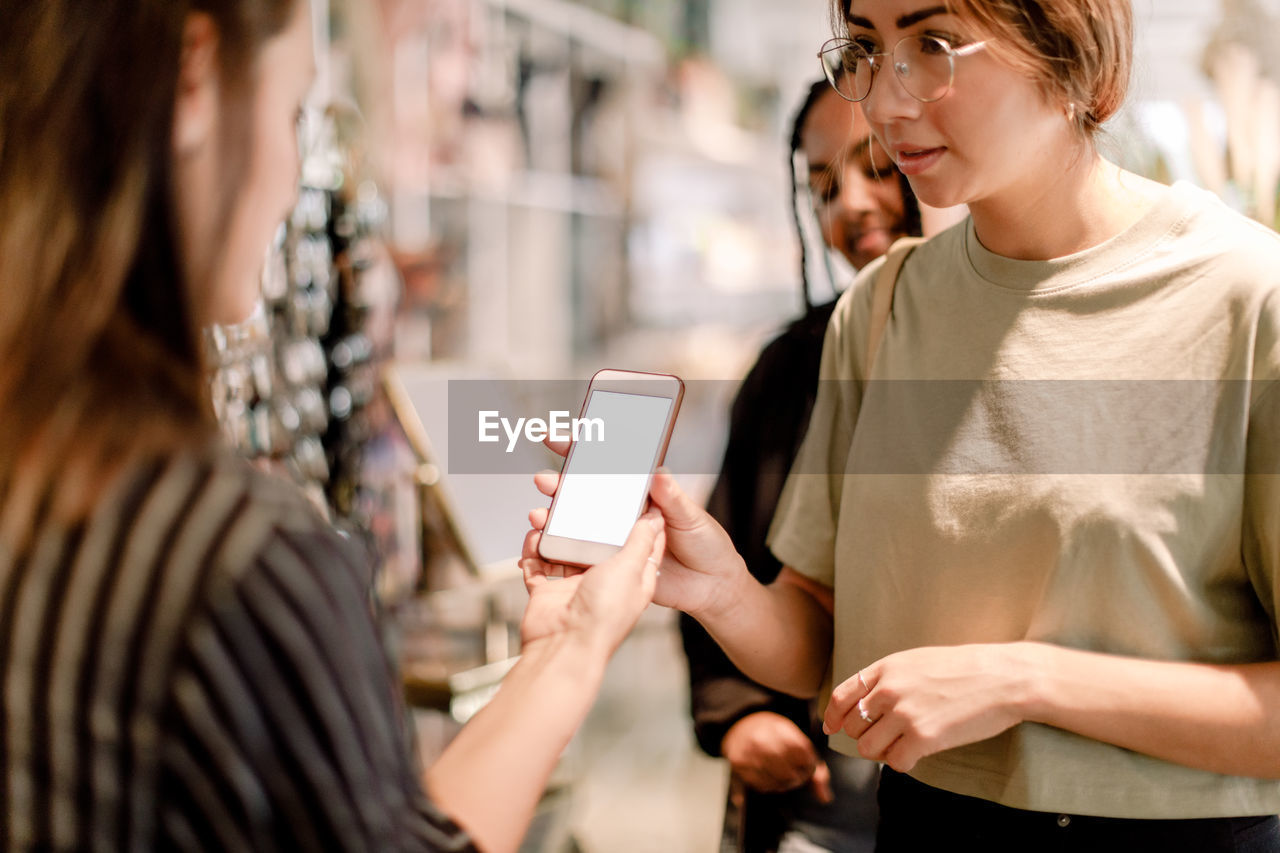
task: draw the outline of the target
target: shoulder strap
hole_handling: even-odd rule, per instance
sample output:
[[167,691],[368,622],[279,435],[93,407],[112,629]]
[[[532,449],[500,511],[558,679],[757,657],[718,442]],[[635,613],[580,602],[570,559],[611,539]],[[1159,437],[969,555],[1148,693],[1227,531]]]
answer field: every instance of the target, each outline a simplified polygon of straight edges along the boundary
[[865,365],[865,377],[870,378],[872,367],[890,315],[897,278],[904,263],[911,251],[926,239],[919,237],[903,237],[894,242],[886,254],[886,258],[873,283],[870,323],[868,329]]

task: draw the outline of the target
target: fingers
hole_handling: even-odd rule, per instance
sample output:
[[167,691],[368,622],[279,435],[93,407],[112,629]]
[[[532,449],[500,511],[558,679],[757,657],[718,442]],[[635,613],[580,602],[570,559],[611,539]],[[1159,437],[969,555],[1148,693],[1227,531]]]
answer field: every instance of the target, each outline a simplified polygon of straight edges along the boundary
[[548,574],[548,569],[552,564],[542,558],[538,549],[542,533],[538,530],[531,530],[526,533],[522,547],[520,564],[524,569],[527,562],[540,574]]
[[542,533],[536,529],[526,533],[519,562],[527,590],[531,591],[549,578],[567,578],[582,573],[583,569],[548,562],[542,559],[537,550]]
[[754,790],[769,793],[783,792],[793,790],[805,784],[811,778],[808,768],[799,768],[788,765],[777,769],[765,768],[754,768],[741,774],[748,786]]
[[819,761],[810,780],[810,787],[819,803],[828,804],[834,801],[834,795],[831,785],[831,771],[825,762]]
[[778,793],[792,790],[804,784],[806,778],[803,774],[796,772],[780,776],[758,768],[752,768],[739,773],[742,779],[748,787],[755,791],[766,793]]
[[519,564],[523,574],[526,586],[530,590],[547,576],[547,564],[539,557],[537,549],[541,534],[538,530],[531,530],[526,533],[523,544]]
[[[553,496],[557,490],[560,476],[558,472],[546,470],[535,473],[534,478],[535,487],[544,495]],[[549,507],[536,507],[530,510],[528,517],[531,527],[536,531],[541,531],[546,525],[549,515]]]
[[[860,708],[858,703],[867,696],[874,685],[870,672],[872,668],[867,668],[841,683],[833,690],[832,697],[823,715],[823,732],[829,735],[842,729],[849,731],[850,724],[856,722],[859,731],[868,724],[860,712],[869,714],[864,707]],[[851,732],[851,736],[857,737]]]
[[872,722],[868,723],[856,715],[851,715],[845,730],[857,741],[858,753],[866,759],[885,763],[900,772],[909,772],[921,758],[942,748],[936,737],[928,736],[923,732],[918,722],[912,724],[911,715],[900,712],[899,707],[883,690],[873,691],[858,703]]
[[793,774],[799,774],[799,778],[794,779],[795,786],[808,781],[816,766],[820,762],[813,744],[805,733],[797,728],[796,732],[798,736],[786,739],[782,753],[782,757],[790,767]]
[[791,790],[799,787],[810,781],[819,760],[811,742],[802,734],[804,740],[796,740],[790,744],[773,768],[774,774],[778,781],[779,790]]
[[537,558],[523,557],[517,562],[521,569],[527,592],[532,594],[535,589],[545,583],[548,577],[549,566]]
[[771,745],[773,751],[751,756],[747,759],[734,764],[734,769],[752,789],[765,792],[777,792],[793,790],[811,781],[819,762],[810,744],[807,750],[798,744],[784,745],[775,743]]
[[787,718],[770,711],[758,711],[745,716],[730,727],[722,742],[722,751],[735,773],[753,789],[763,791],[783,791],[795,789],[810,782],[820,761],[814,746],[807,734]]
[[559,472],[548,470],[543,470],[534,474],[534,483],[539,492],[549,497],[554,495],[558,487],[560,476]]
[[[606,562],[619,563],[632,569],[638,573],[645,572],[652,574],[660,561],[663,547],[658,541],[664,526],[662,515],[652,508],[643,513],[634,525],[619,553]],[[652,558],[656,562],[649,562]]]
[[647,557],[643,569],[643,587],[646,596],[651,602],[655,593],[666,544],[665,530],[659,530],[654,539],[650,553]]
[[570,441],[564,440],[554,440],[549,437],[543,439],[543,444],[560,456],[566,457],[570,447]]
[[674,477],[664,468],[659,468],[652,479],[650,490],[651,499],[660,509],[668,524],[680,529],[687,529],[694,526],[702,520],[705,511],[687,496],[676,482]]
[[[897,714],[873,714],[874,723],[863,726],[857,741],[859,755],[870,760],[883,761],[904,736],[903,719]],[[895,765],[894,769],[903,770]]]
[[[665,547],[664,523],[661,514],[652,508],[640,517],[620,551],[604,563],[632,571],[638,575],[647,595],[651,598],[656,585],[657,573]],[[526,533],[519,562],[527,588],[531,589],[548,578],[573,577],[587,570],[544,560],[539,553],[538,547],[542,534],[540,527],[545,523],[546,509],[542,508],[530,511],[530,521],[534,528]]]
[[878,674],[874,665],[860,671],[836,687],[823,718],[823,731],[828,734],[842,730],[856,740],[859,754],[866,759],[885,762],[900,772],[908,772],[923,755],[929,754],[928,743],[916,733],[908,737],[907,718],[899,713],[892,713],[895,701],[882,690],[877,693]]

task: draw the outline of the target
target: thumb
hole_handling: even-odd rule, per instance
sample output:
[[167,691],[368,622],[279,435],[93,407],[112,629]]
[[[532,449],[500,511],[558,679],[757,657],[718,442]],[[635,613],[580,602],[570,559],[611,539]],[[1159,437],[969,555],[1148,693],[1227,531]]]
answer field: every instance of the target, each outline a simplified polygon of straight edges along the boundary
[[636,522],[621,549],[617,554],[610,558],[609,562],[615,562],[638,571],[644,568],[648,559],[653,555],[656,540],[664,526],[663,517],[657,510],[650,508]]
[[660,468],[655,473],[651,483],[650,496],[653,502],[661,511],[666,521],[676,528],[687,529],[696,525],[704,515],[704,510],[688,497],[676,482],[674,477],[664,468]]
[[829,766],[819,759],[810,782],[810,786],[816,798],[820,803],[828,804],[834,801],[834,795],[831,785],[831,776]]

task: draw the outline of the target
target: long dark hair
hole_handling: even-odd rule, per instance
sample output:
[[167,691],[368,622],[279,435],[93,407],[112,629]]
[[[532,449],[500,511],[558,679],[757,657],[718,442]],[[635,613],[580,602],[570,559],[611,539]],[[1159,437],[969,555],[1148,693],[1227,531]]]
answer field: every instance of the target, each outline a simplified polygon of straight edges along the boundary
[[[810,114],[819,100],[830,91],[830,85],[825,78],[812,82],[792,120],[786,167],[791,181],[790,203],[792,220],[800,249],[799,268],[803,302],[806,312],[812,309],[814,305],[808,273],[808,250],[803,223],[803,210],[808,207],[800,204],[799,193],[803,178],[797,171],[796,161]],[[918,236],[922,231],[919,204],[905,176],[894,167],[893,171],[901,192],[904,212],[903,225],[906,234]],[[831,281],[832,288],[837,290],[836,283]]]
[[0,17],[7,30],[0,39],[0,413],[0,544],[18,542],[38,511],[83,511],[114,469],[139,455],[208,438],[213,428],[204,383],[199,332],[179,254],[173,203],[172,126],[184,31],[189,13],[206,13],[217,27],[226,159],[219,209],[225,215],[247,165],[255,59],[264,41],[285,27],[296,0],[0,0]]

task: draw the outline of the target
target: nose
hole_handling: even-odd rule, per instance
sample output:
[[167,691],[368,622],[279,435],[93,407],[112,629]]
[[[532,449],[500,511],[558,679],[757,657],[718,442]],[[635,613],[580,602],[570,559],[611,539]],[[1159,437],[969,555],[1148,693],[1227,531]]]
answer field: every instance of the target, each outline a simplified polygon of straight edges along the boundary
[[885,56],[873,79],[869,93],[862,103],[865,116],[871,123],[882,126],[897,120],[919,117],[922,104],[908,93],[894,71],[892,59]]
[[851,164],[844,168],[844,174],[841,182],[838,203],[841,211],[847,215],[858,216],[877,211],[878,205],[875,182],[864,175],[861,169]]

